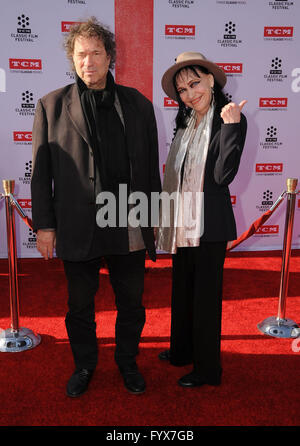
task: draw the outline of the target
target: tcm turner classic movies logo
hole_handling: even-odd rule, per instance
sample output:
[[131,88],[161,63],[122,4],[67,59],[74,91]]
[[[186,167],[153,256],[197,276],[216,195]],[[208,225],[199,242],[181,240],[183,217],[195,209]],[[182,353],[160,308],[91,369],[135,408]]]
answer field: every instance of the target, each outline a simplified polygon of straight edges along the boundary
[[32,132],[30,131],[13,131],[13,140],[16,145],[31,145],[32,143]]
[[231,77],[234,76],[241,76],[243,73],[243,63],[232,63],[226,62],[228,63],[217,63],[218,66],[223,69],[227,76]]
[[65,33],[69,32],[71,27],[75,25],[78,25],[83,22],[67,21],[62,21],[61,24],[61,29],[62,33]]
[[178,108],[178,104],[177,101],[174,100],[168,97],[164,97],[164,108],[167,109],[171,109]]
[[9,61],[9,67],[11,72],[22,73],[41,73],[42,69],[42,60],[40,59],[23,59],[17,58],[19,59],[10,58]]
[[274,236],[278,236],[279,234],[279,225],[264,225],[260,227],[259,227],[255,233],[255,236],[269,236],[267,237]]
[[292,26],[265,26],[264,29],[264,40],[271,40],[275,41],[286,40],[292,40],[294,31],[294,27]]
[[283,110],[283,111],[287,110],[288,102],[288,98],[284,97],[263,97],[259,98],[259,108],[263,110],[273,109],[279,110]]
[[283,163],[257,163],[255,167],[255,171],[257,175],[268,175],[266,176],[282,175],[283,171]]
[[21,209],[31,210],[32,206],[31,202],[32,202],[31,198],[22,198],[17,200],[20,205],[23,208]]
[[165,25],[165,38],[168,39],[195,39],[196,27],[195,25]]

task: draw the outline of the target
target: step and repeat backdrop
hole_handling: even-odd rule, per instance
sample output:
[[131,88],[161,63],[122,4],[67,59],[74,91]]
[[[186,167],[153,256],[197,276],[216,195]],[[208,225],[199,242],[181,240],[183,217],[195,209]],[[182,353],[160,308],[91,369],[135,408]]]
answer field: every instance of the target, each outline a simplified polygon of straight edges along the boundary
[[[242,233],[274,203],[279,195],[286,189],[286,178],[291,177],[300,178],[299,128],[300,84],[300,3],[295,1],[243,0],[232,1],[222,0],[203,1],[199,0],[154,0],[154,67],[153,71],[154,103],[158,109],[157,116],[159,126],[161,161],[166,159],[174,131],[174,118],[176,114],[176,103],[165,96],[160,86],[160,80],[165,70],[174,62],[177,55],[184,51],[198,51],[222,67],[226,73],[228,80],[224,90],[229,99],[238,103],[244,99],[249,100],[243,109],[248,121],[248,135],[238,175],[230,187],[231,196],[237,223],[238,235]],[[282,249],[286,206],[284,201],[273,215],[258,232],[239,246],[236,250],[259,250]],[[295,248],[300,248],[300,196],[297,195],[293,244]]]
[[[286,188],[286,178],[300,178],[299,116],[300,96],[300,5],[298,1],[239,0],[144,0],[153,3],[153,23],[145,20],[141,0],[139,26],[153,29],[153,100],[158,126],[160,150],[160,169],[163,178],[164,165],[173,136],[177,104],[164,94],[160,82],[164,72],[182,51],[199,51],[222,67],[227,75],[228,81],[224,90],[230,100],[238,102],[244,99],[248,101],[243,110],[248,120],[248,134],[239,172],[230,189],[239,235],[247,229],[251,223],[267,211]],[[92,15],[115,30],[115,1],[109,0],[13,0],[8,3],[1,0],[0,106],[0,167],[1,193],[3,179],[15,179],[15,196],[27,215],[31,218],[30,179],[32,166],[31,155],[31,133],[37,99],[52,90],[74,81],[74,75],[63,51],[63,39],[73,22],[81,21]],[[269,220],[249,239],[239,246],[236,250],[267,250],[282,249],[285,223],[286,198]],[[38,257],[35,235],[16,214],[17,257]],[[0,202],[0,257],[7,257],[5,207],[3,198]],[[300,249],[300,194],[297,193],[292,248]],[[127,1],[123,17],[129,27],[131,18]],[[131,39],[139,39],[138,35],[133,34]],[[122,7],[122,2],[118,1],[118,8]],[[137,29],[136,22],[132,28]]]
[[[14,179],[16,183],[14,195],[30,219],[31,217],[31,204],[30,183],[32,167],[32,127],[37,100],[50,91],[74,82],[74,74],[66,57],[63,46],[64,38],[72,23],[81,21],[90,16],[95,16],[114,31],[115,17],[114,0],[25,0],[12,0],[8,2],[0,0],[0,5],[5,4],[5,8],[1,8],[0,28],[1,43],[0,64],[1,72],[0,99],[1,103],[0,112],[0,149],[1,153],[0,174],[0,189],[2,193],[2,179]],[[36,249],[36,237],[32,230],[25,224],[16,213],[15,217],[16,227],[17,253],[18,257],[41,257]],[[5,209],[5,204],[3,198],[0,202],[0,257],[7,257],[7,251]],[[69,199],[76,200],[76,196]]]

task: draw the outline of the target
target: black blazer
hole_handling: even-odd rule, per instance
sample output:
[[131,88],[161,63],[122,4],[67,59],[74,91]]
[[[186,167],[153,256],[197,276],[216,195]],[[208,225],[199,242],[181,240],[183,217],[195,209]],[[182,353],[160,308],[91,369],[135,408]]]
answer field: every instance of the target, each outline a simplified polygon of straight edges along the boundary
[[[84,260],[89,252],[96,220],[95,191],[96,175],[91,142],[85,121],[76,84],[72,84],[48,94],[38,101],[33,127],[33,168],[31,185],[32,203],[32,217],[34,230],[50,228],[56,228],[56,251],[58,256],[65,260],[75,261]],[[143,191],[147,196],[150,205],[150,192],[161,192],[161,187],[158,160],[158,143],[156,123],[152,103],[135,89],[116,85],[116,90],[120,101],[125,122],[125,131],[131,169],[131,191]],[[144,227],[142,233],[145,245],[151,258],[155,260],[155,245],[152,227]],[[119,242],[128,245],[128,237]],[[115,242],[115,234],[109,236]],[[120,251],[124,251],[123,245]]]
[[241,156],[244,147],[247,129],[247,122],[245,117],[242,113],[240,123],[228,124],[224,124],[222,119],[219,114],[215,112],[213,120],[210,142],[206,162],[204,182],[204,232],[201,238],[204,241],[228,241],[237,239],[236,225],[228,186],[233,180],[238,170]]

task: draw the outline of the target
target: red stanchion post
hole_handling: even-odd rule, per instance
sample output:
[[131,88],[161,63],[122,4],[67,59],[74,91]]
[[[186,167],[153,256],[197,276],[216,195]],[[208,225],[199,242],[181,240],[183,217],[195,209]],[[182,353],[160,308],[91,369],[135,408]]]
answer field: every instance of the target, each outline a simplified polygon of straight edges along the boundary
[[285,318],[286,308],[286,300],[288,288],[289,276],[289,262],[290,258],[293,228],[296,194],[296,190],[298,179],[291,178],[287,180],[287,202],[285,226],[282,260],[281,274],[279,298],[277,317],[270,317],[258,324],[258,329],[265,334],[280,338],[295,338],[300,336],[300,329],[296,323],[293,320]]
[[7,240],[9,272],[10,301],[11,323],[11,327],[12,328],[0,331],[0,352],[18,352],[30,349],[38,345],[41,341],[41,337],[25,327],[19,328],[19,299],[18,290],[17,267],[16,244],[15,230],[14,207],[11,202],[11,196],[13,193],[15,184],[14,180],[3,180],[3,184],[5,200],[6,214]]

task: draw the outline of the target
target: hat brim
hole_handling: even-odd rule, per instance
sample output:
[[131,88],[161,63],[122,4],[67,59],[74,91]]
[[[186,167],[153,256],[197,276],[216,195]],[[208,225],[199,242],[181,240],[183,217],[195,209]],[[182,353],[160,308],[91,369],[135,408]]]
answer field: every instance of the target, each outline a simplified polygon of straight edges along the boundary
[[225,85],[227,80],[226,75],[222,68],[209,60],[191,59],[183,62],[176,63],[169,68],[164,74],[162,78],[161,83],[163,89],[167,96],[176,101],[177,99],[176,91],[173,82],[174,75],[181,69],[185,67],[185,66],[196,65],[205,67],[214,77],[215,81],[223,88]]

